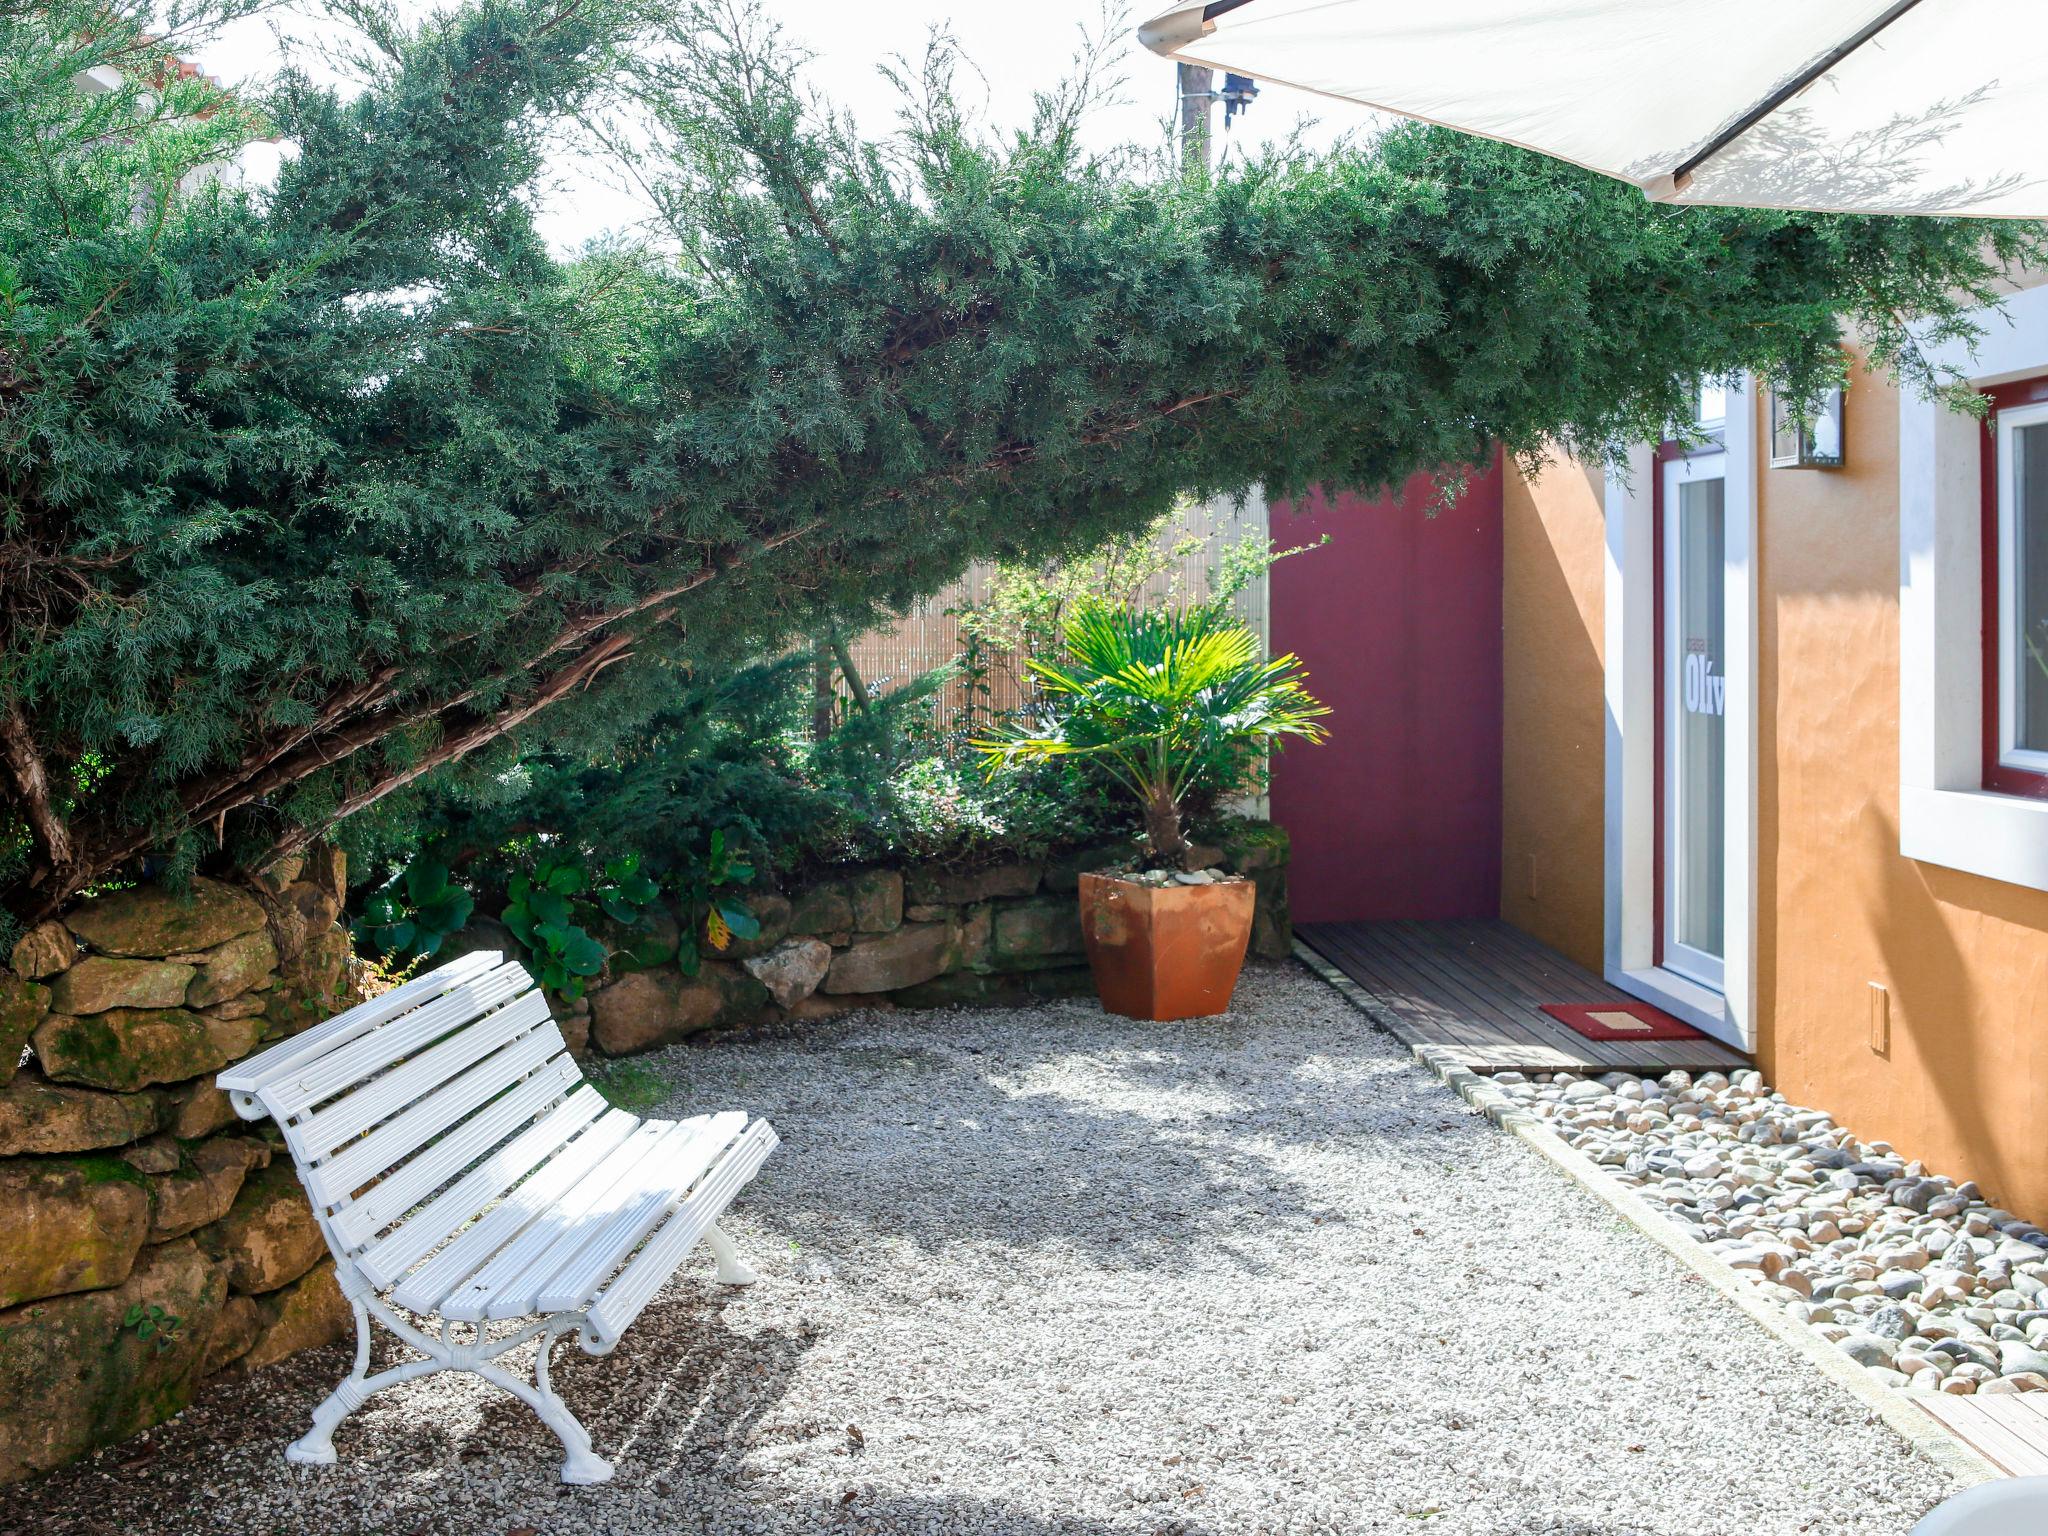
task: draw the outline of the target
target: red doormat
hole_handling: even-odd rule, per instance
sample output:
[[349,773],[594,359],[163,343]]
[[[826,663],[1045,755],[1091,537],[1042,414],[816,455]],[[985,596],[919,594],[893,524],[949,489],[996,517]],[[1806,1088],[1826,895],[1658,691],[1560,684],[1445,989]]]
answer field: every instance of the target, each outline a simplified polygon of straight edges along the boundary
[[1545,1004],[1540,1008],[1585,1038],[1602,1041],[1703,1039],[1703,1033],[1661,1010],[1642,1002],[1584,1004]]

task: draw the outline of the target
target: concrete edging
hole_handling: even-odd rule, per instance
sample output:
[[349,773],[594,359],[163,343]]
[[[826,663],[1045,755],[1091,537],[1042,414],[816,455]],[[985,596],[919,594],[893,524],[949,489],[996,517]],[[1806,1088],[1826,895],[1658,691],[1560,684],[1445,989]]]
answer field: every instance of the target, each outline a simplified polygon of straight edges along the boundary
[[1295,957],[1372,1021],[1406,1046],[1416,1061],[1496,1125],[1508,1131],[1733,1303],[1745,1316],[1799,1354],[1888,1425],[1916,1451],[1964,1486],[2007,1476],[1938,1420],[1907,1398],[1868,1379],[1861,1367],[1762,1299],[1739,1273],[1686,1234],[1637,1194],[1616,1181],[1484,1077],[1454,1060],[1451,1051],[1417,1040],[1409,1028],[1343,972],[1297,939],[1293,947]]

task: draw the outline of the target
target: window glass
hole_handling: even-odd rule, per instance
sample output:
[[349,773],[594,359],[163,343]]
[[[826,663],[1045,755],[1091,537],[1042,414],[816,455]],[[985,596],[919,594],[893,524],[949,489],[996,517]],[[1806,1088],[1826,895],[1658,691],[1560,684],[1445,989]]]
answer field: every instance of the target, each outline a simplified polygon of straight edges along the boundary
[[2011,437],[2014,459],[2012,481],[2014,503],[2008,537],[2013,538],[2013,632],[2009,637],[2009,663],[2014,669],[2014,746],[2026,750],[2048,752],[2048,422],[2016,428]]
[[1725,786],[1725,554],[1724,481],[1718,478],[1681,486],[1675,554],[1677,558],[1676,667],[1675,860],[1673,935],[1679,943],[1717,958],[1723,954]]

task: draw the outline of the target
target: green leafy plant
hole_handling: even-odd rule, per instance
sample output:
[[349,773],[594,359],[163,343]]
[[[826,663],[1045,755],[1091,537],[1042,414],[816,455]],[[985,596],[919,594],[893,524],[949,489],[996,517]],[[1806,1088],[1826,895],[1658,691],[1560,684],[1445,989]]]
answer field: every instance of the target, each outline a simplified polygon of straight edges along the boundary
[[602,973],[610,951],[583,926],[576,898],[588,887],[587,875],[580,865],[544,860],[532,876],[517,873],[507,882],[508,903],[500,918],[528,950],[543,988],[571,1001],[582,995],[590,979]]
[[659,901],[659,885],[641,870],[641,855],[633,853],[606,862],[602,879],[594,892],[598,905],[612,920],[632,928],[646,921]]
[[677,960],[685,975],[695,975],[707,950],[714,954],[727,950],[734,939],[749,940],[758,937],[762,928],[738,889],[754,878],[754,867],[727,838],[723,828],[711,832],[707,856],[694,867],[682,890],[685,924]]
[[1151,862],[1161,865],[1180,863],[1189,849],[1182,832],[1182,802],[1202,780],[1232,788],[1250,774],[1259,757],[1291,736],[1319,742],[1326,734],[1318,719],[1330,712],[1304,689],[1301,663],[1292,654],[1262,662],[1253,632],[1218,604],[1149,611],[1088,601],[1069,619],[1063,666],[1036,659],[1030,665],[1049,701],[1047,726],[1023,723],[974,741],[990,775],[1013,763],[1068,757],[1093,758],[1141,804]]
[[178,1342],[182,1318],[168,1313],[160,1304],[131,1304],[124,1315],[121,1327],[134,1333],[139,1340],[146,1341],[154,1339],[159,1353],[166,1352]]
[[612,953],[613,960],[623,961],[622,969],[641,969],[662,964],[676,957],[677,945],[653,925],[660,914],[660,885],[642,870],[642,857],[636,851],[608,861],[592,894],[599,910],[622,931],[626,942]]
[[450,934],[458,932],[468,921],[474,908],[474,897],[452,880],[448,867],[438,859],[421,854],[385,888],[369,898],[362,913],[350,926],[357,944],[370,946],[379,956],[399,958],[432,956]]

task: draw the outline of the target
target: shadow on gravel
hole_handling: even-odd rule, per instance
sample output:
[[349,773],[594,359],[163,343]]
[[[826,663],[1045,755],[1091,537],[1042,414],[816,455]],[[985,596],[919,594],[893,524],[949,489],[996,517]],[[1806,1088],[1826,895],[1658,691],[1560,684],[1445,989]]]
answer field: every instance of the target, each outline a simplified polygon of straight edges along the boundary
[[[449,1511],[467,1504],[478,1472],[492,1475],[507,1514],[470,1529],[492,1535],[527,1522],[513,1510],[626,1489],[657,1499],[688,1496],[693,1481],[732,1482],[756,1427],[779,1403],[812,1340],[793,1328],[740,1334],[723,1323],[721,1292],[660,1300],[646,1310],[614,1355],[593,1359],[569,1342],[554,1353],[554,1385],[619,1472],[607,1490],[565,1490],[557,1480],[562,1448],[526,1407],[493,1388],[477,1387],[475,1415],[421,1411],[445,1376],[401,1386],[374,1399],[336,1433],[337,1467],[303,1472],[283,1468],[283,1451],[349,1364],[349,1350],[332,1347],[303,1354],[254,1377],[212,1383],[191,1410],[154,1431],[8,1493],[0,1509],[0,1536],[191,1536],[198,1532],[332,1532],[337,1492],[363,1511],[357,1530],[388,1536],[468,1536]],[[236,1492],[268,1487],[262,1511],[236,1503]],[[401,1352],[381,1347],[373,1369],[396,1362]],[[531,1362],[530,1350],[507,1357],[514,1370]]]
[[[869,1495],[859,1491],[841,1507],[847,1532],[917,1533],[921,1536],[1113,1536],[1251,1536],[1239,1526],[1226,1529],[1164,1510],[1129,1511],[1111,1525],[1098,1518],[1043,1516],[1022,1512],[1000,1502],[963,1495]],[[768,1536],[784,1531],[809,1533],[818,1530],[816,1521],[796,1515],[785,1524],[770,1516],[765,1522],[748,1526],[746,1530]]]
[[[845,1087],[840,1095],[774,1104],[775,1083],[762,1081],[760,1110],[776,1121],[785,1145],[747,1198],[754,1218],[817,1259],[850,1264],[876,1239],[908,1240],[927,1252],[958,1242],[1074,1248],[1105,1267],[1140,1270],[1183,1266],[1191,1249],[1228,1261],[1235,1237],[1254,1228],[1345,1220],[1327,1201],[1326,1181],[1302,1174],[1303,1161],[1365,1149],[1393,1169],[1460,1162],[1484,1135],[1484,1124],[1405,1059],[1361,1016],[1337,1030],[1307,1030],[1260,995],[1276,979],[1248,974],[1235,1012],[1221,1019],[1156,1026],[1106,1017],[1089,1004],[1065,1003],[998,1016],[888,1015],[813,1041],[810,1051]],[[1263,1269],[1266,1256],[1245,1252],[1244,1268]]]

